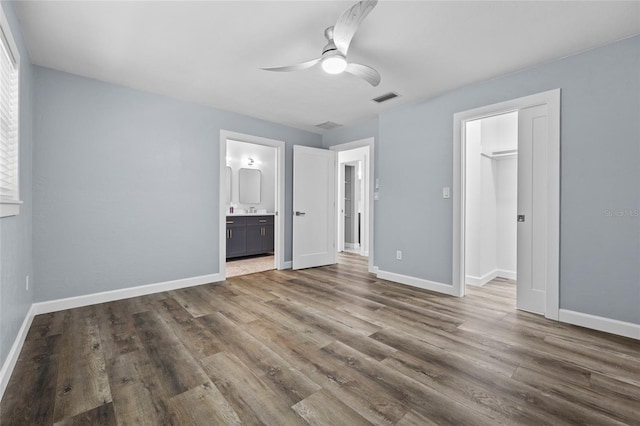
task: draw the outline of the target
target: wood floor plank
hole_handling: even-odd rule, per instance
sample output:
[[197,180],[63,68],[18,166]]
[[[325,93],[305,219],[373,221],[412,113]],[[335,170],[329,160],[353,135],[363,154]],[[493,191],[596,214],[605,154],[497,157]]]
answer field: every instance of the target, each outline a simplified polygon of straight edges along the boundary
[[264,321],[259,321],[246,326],[257,335],[262,335],[269,338],[264,343],[293,366],[298,369],[336,398],[341,401],[371,423],[380,425],[393,424],[402,417],[407,410],[407,406],[393,395],[380,391],[379,384],[374,380],[356,371],[351,371],[327,354],[308,342],[304,335],[286,335],[279,331],[276,326]]
[[516,283],[498,278],[482,287],[469,288],[465,297],[457,298],[383,280],[368,272],[368,259],[352,254],[339,254],[339,264],[303,270],[273,270],[204,285],[35,316],[0,404],[0,425],[106,424],[129,425],[236,424],[364,424],[387,425],[479,424],[509,425],[612,424],[640,425],[640,342],[555,321],[515,309]]
[[144,349],[118,356],[108,366],[113,398],[115,416],[119,425],[144,426],[175,424],[175,415],[169,408],[168,401],[171,396],[166,391],[154,365]]
[[365,331],[349,327],[339,322],[334,320],[329,316],[319,315],[312,310],[303,305],[295,303],[289,303],[279,299],[276,301],[268,302],[269,305],[277,307],[282,312],[292,316],[299,321],[309,325],[337,340],[347,342],[355,348],[368,355],[378,359],[384,359],[396,350],[380,342],[367,337],[369,333]]
[[132,315],[128,308],[128,303],[113,302],[109,302],[96,307],[101,335],[101,339],[106,360],[112,360],[121,355],[141,349],[142,345],[136,332]]
[[65,330],[62,337],[57,378],[57,388],[54,412],[54,423],[111,402],[112,398],[106,369],[104,353],[102,347],[95,305],[84,308],[70,310],[65,320]]
[[433,389],[379,362],[367,357],[346,345],[340,342],[335,342],[322,349],[327,353],[343,362],[350,369],[355,370],[381,383],[401,401],[406,401],[412,408],[434,420],[439,424],[458,425],[462,424],[493,425],[497,423],[498,416],[489,416],[444,396]]
[[112,403],[108,403],[88,411],[69,418],[67,418],[56,423],[55,426],[83,426],[87,425],[98,426],[112,426],[116,425],[116,421]]
[[394,424],[407,410],[406,404],[395,395],[380,391],[377,381],[357,371],[348,369],[341,363],[323,351],[311,346],[304,344],[304,340],[299,340],[299,336],[282,336],[273,331],[270,335],[269,344],[271,348],[330,393],[373,424]]
[[605,401],[602,394],[597,393],[590,389],[560,382],[554,377],[543,375],[536,371],[520,366],[513,375],[513,379],[525,383],[546,393],[571,402],[578,406],[595,411],[607,417],[620,422],[630,424],[636,421],[640,421],[640,406],[637,402],[620,399],[613,401]]
[[243,423],[248,424],[258,424],[273,425],[277,424],[296,425],[302,425],[306,423],[289,406],[258,377],[251,372],[242,362],[239,358],[226,352],[221,352],[202,360],[202,365],[213,382],[233,408]]
[[313,426],[334,425],[342,424],[353,426],[364,426],[372,424],[356,412],[329,393],[325,391],[318,391],[293,406],[293,410],[309,424]]
[[49,425],[53,423],[54,408],[61,336],[57,334],[39,339],[34,339],[26,341],[21,353],[18,363],[22,368],[14,370],[8,385],[10,392],[6,392],[0,404],[0,424]]
[[63,334],[64,326],[65,311],[60,311],[44,314],[36,315],[33,320],[25,341],[28,341],[34,339],[42,339],[49,336]]
[[169,396],[173,396],[181,393],[203,384],[209,380],[198,364],[171,329],[162,319],[159,313],[155,311],[150,311],[134,314],[135,325],[149,358],[157,370],[159,380]]
[[280,398],[286,401],[288,405],[292,405],[321,389],[319,385],[315,383],[292,366],[265,345],[220,313],[201,317],[200,321],[204,323],[216,337],[225,341],[225,346],[245,364],[256,376],[261,378]]
[[177,424],[198,426],[221,425],[242,425],[241,420],[231,406],[213,383],[208,382],[202,385],[181,394],[172,397],[169,401],[170,406],[175,414]]
[[192,288],[186,288],[169,292],[170,297],[175,300],[188,312],[194,317],[197,317],[213,313],[217,311],[216,307],[208,299],[203,297]]
[[402,352],[410,354],[419,359],[429,359],[434,360],[444,368],[456,372],[486,388],[490,387],[494,393],[508,399],[532,408],[538,415],[546,417],[546,422],[552,421],[565,422],[572,421],[590,423],[595,419],[602,424],[616,424],[617,422],[607,416],[601,415],[594,411],[577,406],[570,401],[553,398],[547,394],[536,389],[528,384],[512,379],[510,375],[506,375],[495,369],[493,365],[477,361],[472,353],[467,354],[444,350],[425,342],[417,341],[409,335],[404,335],[397,331],[384,330],[371,336],[380,339],[397,348]]
[[224,350],[224,344],[199,322],[194,319],[176,300],[169,298],[155,302],[156,309],[159,314],[176,335],[180,341],[195,359],[200,359],[214,354]]

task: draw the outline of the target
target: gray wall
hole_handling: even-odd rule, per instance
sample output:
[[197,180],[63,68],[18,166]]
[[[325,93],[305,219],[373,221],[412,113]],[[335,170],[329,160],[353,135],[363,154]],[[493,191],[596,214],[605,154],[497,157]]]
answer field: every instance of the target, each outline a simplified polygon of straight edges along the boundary
[[43,301],[209,274],[218,273],[219,219],[219,133],[222,129],[286,141],[285,260],[291,260],[292,145],[321,146],[322,139],[319,135],[228,112],[138,91],[40,67],[35,67],[36,110],[34,164],[34,261],[39,279],[34,300]]
[[[0,218],[0,366],[3,365],[32,302],[35,279],[33,271],[32,246],[32,116],[33,101],[32,90],[33,71],[28,53],[23,41],[20,27],[10,3],[0,3],[10,25],[12,34],[20,52],[21,61],[20,70],[20,172],[20,196],[23,203],[19,216]],[[27,275],[31,277],[30,290],[26,292],[25,281]]]
[[[452,201],[441,198],[442,186],[452,186],[452,165],[453,113],[557,88],[562,88],[561,129],[561,248],[560,304],[562,308],[609,318],[640,324],[640,219],[634,209],[640,209],[640,85],[640,37],[635,37],[558,61],[459,89],[418,104],[398,108],[380,114],[377,128],[363,129],[362,125],[326,134],[322,145],[329,146],[350,141],[353,133],[359,138],[378,135],[376,140],[377,174],[380,179],[380,201],[376,202],[375,263],[382,270],[449,284],[452,280]],[[403,261],[395,261],[395,251],[403,249]],[[616,217],[617,212],[631,212],[628,216]]]

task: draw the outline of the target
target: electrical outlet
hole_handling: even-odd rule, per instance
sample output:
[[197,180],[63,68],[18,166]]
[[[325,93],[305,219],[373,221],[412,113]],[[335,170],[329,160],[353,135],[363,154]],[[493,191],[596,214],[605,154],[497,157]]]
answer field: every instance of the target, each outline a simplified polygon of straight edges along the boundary
[[401,250],[397,250],[396,255],[396,259],[398,260],[402,260],[402,252]]
[[27,274],[26,279],[26,291],[29,291],[29,277]]
[[444,187],[442,190],[442,197],[446,199],[450,198],[450,188],[448,187]]

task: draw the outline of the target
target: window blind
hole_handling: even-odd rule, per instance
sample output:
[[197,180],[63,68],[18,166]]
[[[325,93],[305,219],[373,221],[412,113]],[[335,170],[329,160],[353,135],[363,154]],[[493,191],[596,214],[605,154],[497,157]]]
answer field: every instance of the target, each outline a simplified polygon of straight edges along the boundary
[[1,47],[0,58],[0,201],[18,201],[18,101],[19,97],[18,86],[18,70],[16,58],[11,49],[3,28],[0,28]]

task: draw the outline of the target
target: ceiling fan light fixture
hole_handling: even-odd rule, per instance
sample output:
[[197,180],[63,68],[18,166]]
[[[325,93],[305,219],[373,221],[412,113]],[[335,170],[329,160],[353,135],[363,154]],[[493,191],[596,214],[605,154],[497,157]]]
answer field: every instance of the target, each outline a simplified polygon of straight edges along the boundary
[[345,71],[347,67],[347,62],[344,56],[338,55],[332,55],[327,57],[322,60],[322,68],[326,73],[331,74],[339,74]]

